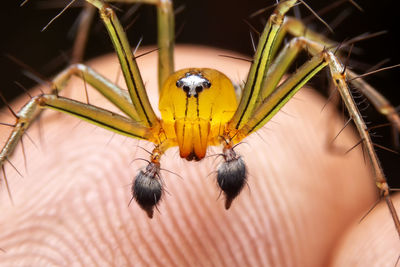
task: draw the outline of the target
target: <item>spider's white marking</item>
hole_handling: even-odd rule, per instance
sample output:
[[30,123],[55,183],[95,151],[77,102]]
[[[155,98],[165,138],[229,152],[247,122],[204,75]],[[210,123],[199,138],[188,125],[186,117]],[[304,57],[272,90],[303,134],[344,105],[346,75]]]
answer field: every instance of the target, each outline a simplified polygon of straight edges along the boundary
[[182,78],[177,81],[176,86],[183,89],[186,93],[188,97],[195,96],[193,97],[198,97],[198,93],[199,93],[205,88],[210,88],[211,84],[209,80],[203,77],[201,73],[191,73],[189,72],[184,75],[186,76]]

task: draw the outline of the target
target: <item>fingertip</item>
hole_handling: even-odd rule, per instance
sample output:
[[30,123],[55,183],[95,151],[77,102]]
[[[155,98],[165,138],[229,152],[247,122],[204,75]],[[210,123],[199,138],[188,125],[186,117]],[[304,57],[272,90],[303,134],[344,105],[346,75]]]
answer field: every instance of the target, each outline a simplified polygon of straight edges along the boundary
[[[354,223],[343,236],[336,248],[332,260],[332,266],[398,266],[400,254],[400,243],[399,234],[396,230],[394,223],[388,208],[385,202],[381,201],[374,209],[365,216],[362,221]],[[396,194],[392,196],[395,207],[400,210],[400,194]]]

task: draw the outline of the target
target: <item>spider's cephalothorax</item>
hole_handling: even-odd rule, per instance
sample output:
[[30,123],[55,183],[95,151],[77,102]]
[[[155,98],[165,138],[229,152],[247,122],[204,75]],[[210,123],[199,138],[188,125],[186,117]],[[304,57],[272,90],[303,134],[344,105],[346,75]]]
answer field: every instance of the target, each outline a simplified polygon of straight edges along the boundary
[[201,69],[184,69],[176,72],[167,79],[161,91],[159,103],[159,107],[162,119],[162,128],[165,134],[166,138],[164,146],[179,146],[180,156],[189,160],[201,160],[205,156],[207,147],[211,145],[220,145],[220,136],[224,134],[226,124],[232,117],[237,107],[237,100],[234,87],[229,79],[223,74],[216,70],[203,68]]

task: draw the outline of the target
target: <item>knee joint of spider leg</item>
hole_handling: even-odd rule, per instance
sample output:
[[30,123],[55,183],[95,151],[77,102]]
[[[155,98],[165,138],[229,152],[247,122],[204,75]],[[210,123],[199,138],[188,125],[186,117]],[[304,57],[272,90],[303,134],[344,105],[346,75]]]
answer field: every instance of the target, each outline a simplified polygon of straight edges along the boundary
[[280,25],[283,23],[284,16],[282,14],[278,13],[275,13],[271,15],[270,18],[271,23],[275,24]]
[[380,181],[376,182],[376,186],[381,190],[382,193],[383,191],[383,196],[387,196],[385,195],[389,194],[390,189],[389,188],[388,184],[385,182],[378,182]]
[[44,96],[44,94],[39,94],[41,95],[38,95],[33,98],[33,102],[36,104],[41,107],[45,105],[46,103]]
[[104,4],[100,10],[100,11],[101,16],[103,16],[110,19],[115,15],[114,11],[108,4]]
[[73,73],[78,75],[81,74],[82,71],[86,71],[88,70],[87,66],[81,63],[73,63],[75,64],[71,64],[68,68],[69,71],[71,71],[71,75]]
[[304,48],[307,43],[306,38],[301,36],[297,37],[295,37],[290,41],[289,46],[291,47]]
[[334,53],[330,51],[325,49],[326,50],[322,51],[322,56],[324,59],[329,65],[330,70],[333,79],[337,85],[340,85],[341,81],[346,81],[346,69],[334,54]]
[[160,0],[160,3],[163,4],[172,4],[173,3],[172,0]]
[[333,75],[333,79],[334,79],[336,85],[339,86],[340,86],[342,82],[345,82],[345,72],[341,73],[339,73],[335,75]]
[[229,209],[231,205],[233,200],[239,195],[245,184],[247,180],[247,169],[244,161],[241,156],[237,154],[232,147],[228,147],[223,149],[223,156],[224,160],[219,166],[217,172],[217,181],[220,188],[224,193],[225,197],[225,208]]
[[154,208],[160,200],[163,192],[162,185],[160,181],[160,164],[157,162],[149,162],[145,169],[139,171],[134,180],[132,187],[132,193],[133,197],[142,209],[146,211],[147,215],[151,218],[153,217]]

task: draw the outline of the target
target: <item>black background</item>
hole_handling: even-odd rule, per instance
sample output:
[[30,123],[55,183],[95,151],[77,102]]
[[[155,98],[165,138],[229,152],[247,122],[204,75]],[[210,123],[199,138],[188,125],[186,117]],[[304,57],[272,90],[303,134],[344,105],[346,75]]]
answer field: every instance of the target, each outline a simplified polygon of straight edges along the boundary
[[[16,57],[39,72],[48,77],[65,67],[72,44],[72,39],[67,37],[71,27],[79,12],[79,8],[69,9],[44,32],[40,30],[60,11],[67,1],[45,1],[31,0],[24,7],[19,7],[20,1],[2,1],[0,12],[1,31],[0,54],[0,89],[7,99],[11,100],[14,95],[23,93],[13,82],[18,81],[28,88],[35,84],[21,74],[21,69],[3,55],[9,54]],[[182,29],[177,39],[177,43],[188,43],[205,45],[233,50],[251,56],[253,52],[249,35],[249,27],[242,20],[248,20],[257,30],[262,31],[264,15],[249,19],[250,14],[275,2],[271,0],[230,0],[185,0],[175,0],[174,5],[175,9],[184,4],[185,8],[176,18],[176,29]],[[386,65],[400,64],[398,23],[399,16],[397,7],[393,6],[397,1],[383,0],[379,1],[371,0],[364,1],[358,0],[365,12],[361,12],[346,2],[322,16],[328,23],[344,12],[350,11],[350,15],[328,37],[340,42],[366,32],[388,31],[388,33],[373,39],[355,44],[362,52],[351,56],[353,60],[364,63],[361,68],[365,70],[384,59],[391,59]],[[156,21],[154,8],[142,6],[138,12],[138,19],[128,33],[131,44],[135,44],[142,35],[144,37],[143,44],[156,44]],[[398,81],[400,77],[400,69],[394,69],[377,74],[368,78],[369,82],[381,92],[396,106],[400,105],[400,87]],[[84,58],[88,59],[113,50],[105,31],[97,17]],[[400,187],[400,156],[378,149],[377,150],[384,166],[385,171],[393,186]],[[392,148],[390,128],[377,130],[382,137],[376,137],[373,141]],[[369,108],[364,113],[373,126],[384,122],[384,118]],[[308,4],[317,11],[333,2],[326,0],[306,0]],[[313,20],[310,26],[326,33],[326,29],[320,22]],[[60,7],[55,9],[42,7],[50,2]],[[311,14],[301,6],[301,13],[305,18]],[[119,16],[124,13],[118,11]]]

